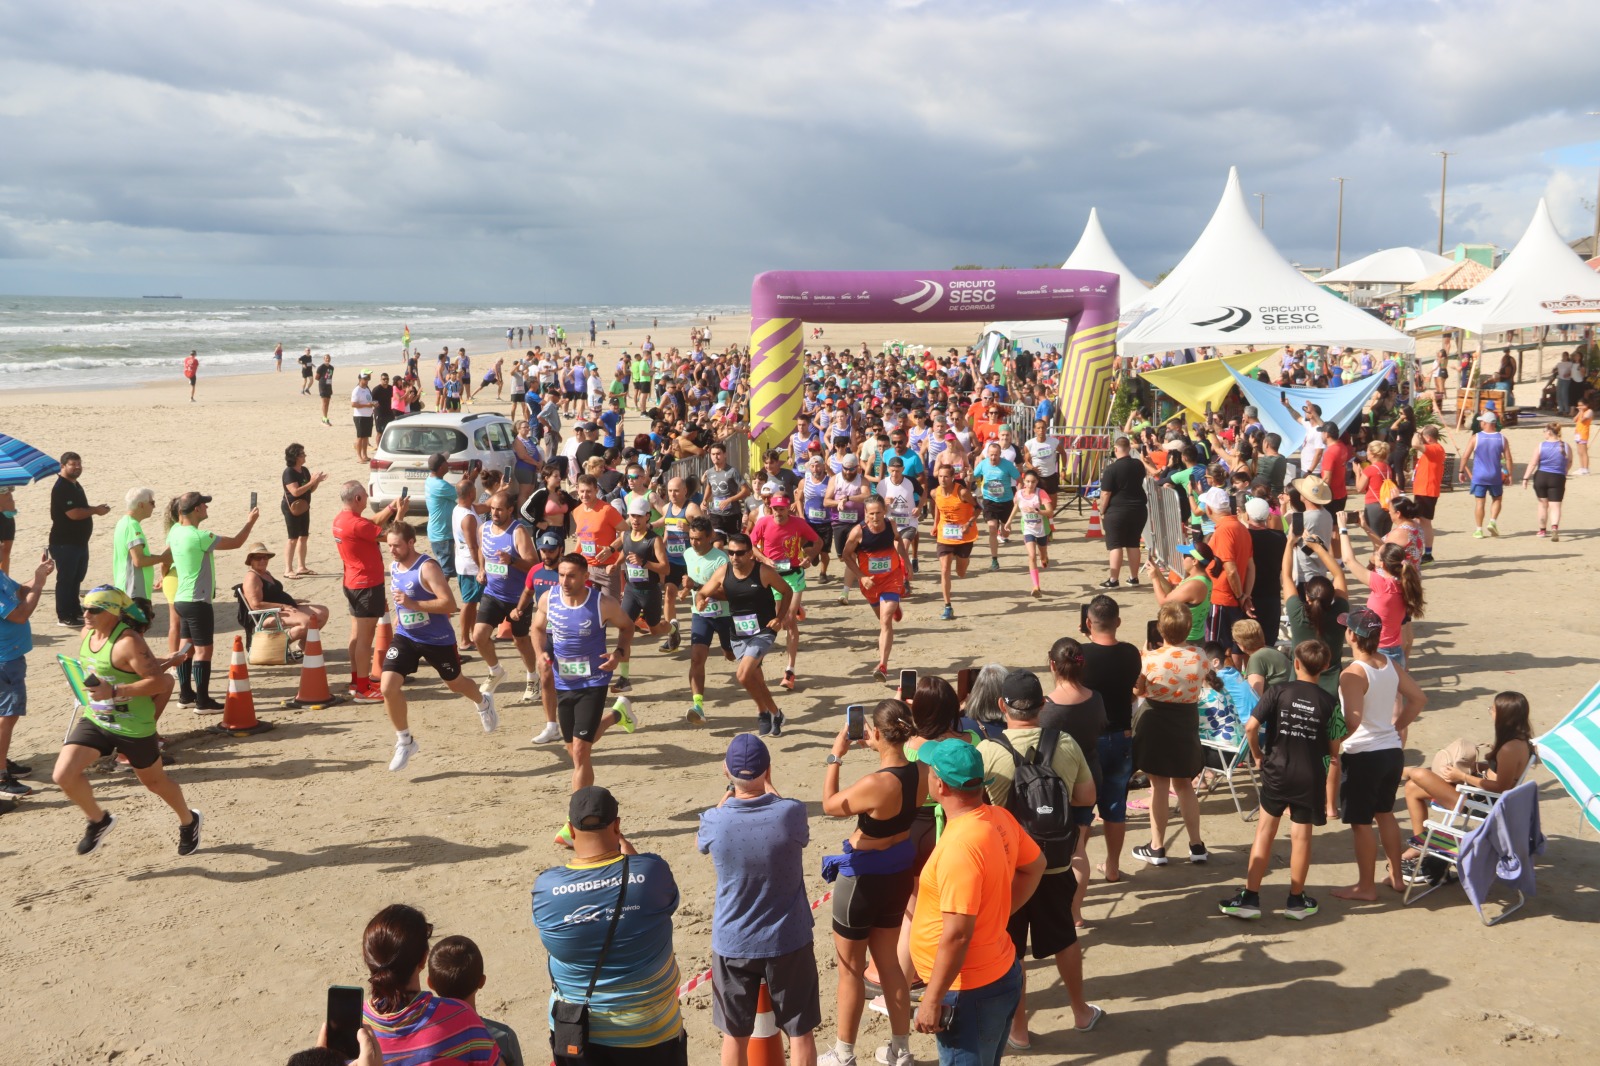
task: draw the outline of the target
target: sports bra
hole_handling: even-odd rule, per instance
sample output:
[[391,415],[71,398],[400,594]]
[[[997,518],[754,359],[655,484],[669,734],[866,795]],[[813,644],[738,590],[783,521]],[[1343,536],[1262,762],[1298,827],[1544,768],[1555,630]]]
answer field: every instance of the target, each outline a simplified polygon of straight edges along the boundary
[[899,810],[894,816],[886,819],[878,819],[866,813],[857,814],[857,827],[864,837],[872,839],[887,839],[909,830],[916,813],[915,795],[920,773],[914,763],[900,766],[883,767],[874,772],[891,774],[901,785],[901,802]]

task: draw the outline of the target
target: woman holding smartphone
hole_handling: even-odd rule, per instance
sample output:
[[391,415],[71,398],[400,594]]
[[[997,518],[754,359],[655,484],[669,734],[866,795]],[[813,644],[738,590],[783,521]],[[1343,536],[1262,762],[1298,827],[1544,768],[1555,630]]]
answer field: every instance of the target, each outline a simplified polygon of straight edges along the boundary
[[[824,874],[836,870],[832,911],[833,937],[837,956],[839,1048],[830,1054],[833,1062],[849,1062],[858,1033],[866,995],[865,970],[869,953],[883,992],[891,1024],[890,1062],[906,1044],[910,1030],[909,987],[896,953],[902,919],[916,882],[913,870],[916,848],[910,839],[911,824],[923,797],[918,768],[906,759],[904,744],[914,734],[910,709],[899,699],[885,699],[864,718],[859,739],[851,738],[851,723],[840,731],[827,758],[823,789],[823,812],[833,817],[856,816],[856,828],[843,845],[843,854],[824,859]],[[853,747],[877,752],[878,766],[845,789],[840,787],[841,763]]]

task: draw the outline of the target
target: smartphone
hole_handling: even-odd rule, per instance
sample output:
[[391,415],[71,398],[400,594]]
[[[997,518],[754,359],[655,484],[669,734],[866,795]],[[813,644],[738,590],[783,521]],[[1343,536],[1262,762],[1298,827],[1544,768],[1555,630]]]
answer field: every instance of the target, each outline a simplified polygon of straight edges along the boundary
[[1280,390],[1280,402],[1286,405],[1287,403],[1287,394],[1286,390]]
[[1088,616],[1090,608],[1090,603],[1084,603],[1080,605],[1080,619],[1079,628],[1081,633],[1087,636],[1090,632],[1088,621]]
[[1158,622],[1156,620],[1152,620],[1147,623],[1146,641],[1148,650],[1155,650],[1160,648],[1164,642],[1160,634]]
[[918,678],[917,671],[913,669],[901,669],[900,674],[899,687],[900,699],[909,704],[914,696]]
[[249,507],[251,511],[257,509],[258,503],[258,495],[256,491],[252,491],[250,494],[250,498]]
[[864,705],[858,704],[853,704],[846,707],[846,720],[847,736],[850,741],[857,741],[863,739],[864,733]]
[[357,1034],[362,1022],[363,990],[357,986],[334,985],[328,988],[327,997],[326,1024],[328,1045],[329,1049],[348,1058],[354,1058],[360,1056],[360,1046]]
[[958,993],[954,991],[946,993],[941,1002],[939,1013],[939,1027],[941,1031],[948,1031],[953,1027],[956,1015]]
[[400,494],[400,499],[406,499],[409,495],[409,487],[404,485],[403,484]]

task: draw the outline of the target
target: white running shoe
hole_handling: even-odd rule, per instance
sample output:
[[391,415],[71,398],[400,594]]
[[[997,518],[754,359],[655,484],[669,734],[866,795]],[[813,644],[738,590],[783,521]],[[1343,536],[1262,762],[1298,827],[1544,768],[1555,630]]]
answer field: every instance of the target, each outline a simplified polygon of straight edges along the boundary
[[409,741],[397,740],[394,754],[389,765],[389,771],[399,771],[406,767],[411,757],[419,752],[420,747],[414,738]]
[[537,687],[531,683],[526,685],[518,702],[524,704],[538,702],[540,699],[540,693]]
[[907,1048],[898,1054],[893,1054],[889,1045],[884,1045],[878,1049],[875,1055],[875,1061],[886,1066],[915,1066],[915,1059]]
[[618,696],[613,704],[612,710],[617,713],[620,726],[628,733],[633,733],[640,725],[638,713],[634,710],[629,698],[625,696]]
[[489,671],[485,682],[480,687],[491,694],[506,677],[506,670],[502,664],[496,663]]
[[492,733],[497,729],[499,722],[499,717],[495,706],[493,692],[485,690],[482,694],[482,698],[478,709],[478,713],[485,733]]
[[558,723],[552,722],[547,722],[540,732],[531,739],[534,744],[544,744],[559,740],[561,735]]

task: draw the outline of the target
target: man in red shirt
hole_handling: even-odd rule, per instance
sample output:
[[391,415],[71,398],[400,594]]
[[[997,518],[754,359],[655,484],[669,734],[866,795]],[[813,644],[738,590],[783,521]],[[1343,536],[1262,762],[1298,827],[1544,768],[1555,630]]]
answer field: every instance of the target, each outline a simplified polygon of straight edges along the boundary
[[773,567],[794,592],[793,606],[785,626],[788,660],[782,687],[790,691],[794,688],[799,638],[798,629],[802,595],[806,587],[805,568],[814,564],[824,545],[808,521],[794,513],[791,498],[780,494],[768,499],[773,515],[764,515],[757,519],[750,534],[757,562]]
[[1413,497],[1417,506],[1418,522],[1424,536],[1424,550],[1421,562],[1424,566],[1433,563],[1434,526],[1433,522],[1442,484],[1446,456],[1444,448],[1439,439],[1439,426],[1430,423],[1414,435],[1411,446],[1418,450],[1413,476]]
[[367,490],[359,481],[347,481],[339,494],[344,509],[333,520],[333,533],[343,566],[342,582],[351,617],[350,637],[348,650],[351,679],[348,691],[354,699],[364,702],[382,702],[378,679],[369,676],[377,621],[385,615],[388,605],[384,594],[385,566],[379,545],[386,528],[392,521],[405,518],[409,502],[407,496],[398,499],[369,519],[364,514],[368,500]]
[[1326,421],[1320,426],[1327,444],[1321,458],[1320,471],[1329,488],[1333,500],[1328,510],[1336,516],[1344,512],[1348,494],[1346,472],[1352,453],[1350,446],[1342,439],[1339,427],[1335,423]]
[[1255,579],[1253,545],[1248,531],[1234,513],[1234,498],[1229,494],[1209,509],[1215,525],[1207,544],[1221,569],[1213,584],[1210,609],[1205,630],[1206,640],[1218,642],[1231,650],[1236,650],[1232,635],[1233,624],[1248,617],[1247,607]]

